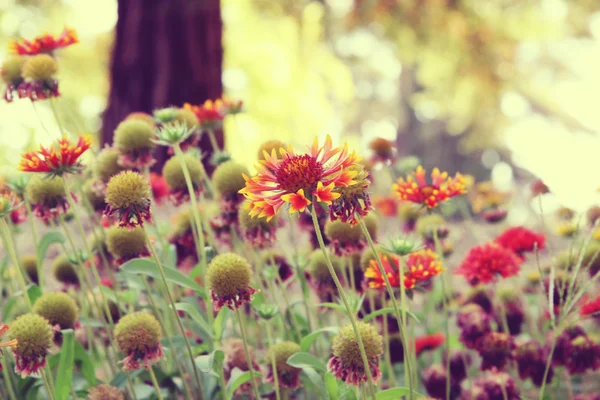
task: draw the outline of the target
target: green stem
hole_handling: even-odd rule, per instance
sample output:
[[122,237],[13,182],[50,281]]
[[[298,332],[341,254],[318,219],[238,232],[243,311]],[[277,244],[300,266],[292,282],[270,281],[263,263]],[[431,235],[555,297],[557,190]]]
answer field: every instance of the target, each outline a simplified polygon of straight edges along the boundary
[[[276,400],[280,400],[280,391],[277,371],[276,362],[274,355],[271,358],[271,362],[273,373],[274,385],[276,396]],[[272,338],[272,331],[270,321],[266,321],[266,328],[269,347],[271,347],[275,344]]]
[[369,389],[372,399],[375,400],[376,396],[375,385],[374,387],[371,371],[362,338],[359,333],[354,312],[351,309],[343,288],[334,269],[327,249],[324,243],[315,208],[314,205],[311,209],[312,218],[315,231],[321,249],[325,257],[328,268],[350,320],[354,333],[358,343],[363,364],[367,377]]
[[[450,371],[450,326],[448,305],[449,297],[446,286],[446,277],[442,275],[441,282],[445,320],[444,327],[446,339],[446,352],[447,356],[446,365],[446,371]],[[441,259],[443,259],[441,248],[441,244],[438,235],[437,229],[433,229],[433,235],[435,247],[436,252]],[[451,387],[450,380],[450,373],[446,373],[446,398],[450,398],[450,391]]]
[[212,148],[214,153],[220,152],[220,149],[213,130],[212,129],[208,129],[207,131]]
[[290,218],[288,218],[290,229],[290,240],[292,244],[293,252],[293,263],[296,274],[300,282],[303,297],[303,301],[305,309],[307,316],[308,330],[312,332],[312,314],[311,309],[309,306],[309,292],[308,283],[305,275],[303,270],[300,266],[299,262],[298,249],[297,243],[295,239],[295,230],[293,226],[292,214],[288,214]]
[[239,307],[236,307],[236,313],[238,318],[238,322],[240,327],[247,364],[251,375],[251,381],[254,393],[256,399],[260,399],[261,397],[259,393],[258,386],[256,380],[254,376],[254,369],[252,363],[252,361],[250,357],[249,348],[245,326]]
[[404,273],[403,269],[404,265],[404,261],[400,260],[399,267],[400,277],[399,275],[401,298],[401,302],[402,314],[399,310],[395,295],[384,267],[379,253],[364,222],[361,217],[359,220],[359,225],[368,243],[377,263],[380,272],[384,280],[387,292],[390,298],[396,319],[400,322],[400,333],[403,346],[405,365],[405,369],[409,387],[409,398],[413,399],[413,386],[411,370],[411,361],[408,349],[409,342],[406,333],[406,305],[404,281]]
[[50,384],[50,381],[47,375],[47,371],[43,368],[40,372],[48,395],[50,399],[50,400],[54,400],[55,399],[54,392]]
[[552,359],[553,354],[557,343],[557,339],[559,335],[559,332],[555,331],[553,334],[553,336],[551,348],[549,353],[548,356],[545,368],[541,387],[540,389],[539,400],[543,400],[546,386],[546,382],[548,377],[549,370],[551,365]]
[[63,126],[57,112],[54,102],[54,98],[51,98],[49,104],[50,102],[50,107],[52,111],[53,115],[55,119],[61,135],[64,135],[65,133]]
[[184,339],[195,377],[197,385],[200,391],[199,395],[202,399],[203,388],[193,354],[189,340],[187,336],[182,322],[177,310],[171,291],[169,287],[161,261],[148,235],[145,226],[142,230],[145,236],[145,238],[153,258],[156,263],[160,273],[162,281],[165,286],[168,299],[172,309],[173,314],[174,314],[179,328]]
[[22,291],[27,303],[28,307],[31,312],[32,308],[32,303],[27,290],[27,286],[22,269],[20,265],[12,239],[11,233],[5,217],[1,219],[2,226],[2,230],[8,253],[17,271],[17,278]]
[[388,371],[388,378],[390,387],[396,387],[395,373],[394,375],[393,365],[391,361],[390,346],[390,341],[388,329],[388,315],[384,313],[383,318],[383,335],[385,346],[385,350],[384,357]]
[[148,370],[155,389],[156,391],[157,396],[159,400],[163,400],[163,399],[159,385],[152,367],[151,366]]
[[4,385],[6,386],[11,400],[17,400],[17,399],[14,392],[12,380],[11,379],[8,370],[9,363],[8,362],[9,360],[7,354],[3,354],[3,364],[4,368],[2,368],[2,370],[4,377]]
[[31,204],[28,199],[24,199],[30,225],[31,232],[32,238],[33,243],[36,250],[36,265],[39,285],[43,292],[44,286],[43,284],[44,280],[44,275],[42,269],[42,264],[41,260],[37,260],[37,253],[38,245],[37,230],[36,230],[34,218],[31,206]]

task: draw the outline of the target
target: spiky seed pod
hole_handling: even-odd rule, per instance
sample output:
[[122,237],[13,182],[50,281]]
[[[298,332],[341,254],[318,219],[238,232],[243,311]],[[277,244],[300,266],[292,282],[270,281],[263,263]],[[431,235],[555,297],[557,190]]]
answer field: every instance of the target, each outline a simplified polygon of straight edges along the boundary
[[[361,355],[360,348],[352,325],[347,325],[340,330],[333,340],[332,349],[333,355],[328,364],[328,368],[336,378],[343,380],[348,384],[356,385],[357,386],[368,380]],[[378,365],[379,361],[379,357],[383,352],[383,339],[372,325],[359,321],[357,324],[358,333],[363,343],[371,374],[374,382],[377,382],[381,376],[381,372]]]
[[287,148],[286,144],[278,140],[270,140],[261,144],[258,151],[258,160],[264,160],[264,152],[266,152],[270,155],[272,154],[272,150],[276,150],[275,151],[277,158],[281,158],[280,150],[281,148],[285,149]]
[[22,76],[22,72],[23,66],[27,60],[25,57],[14,56],[6,59],[2,64],[0,71],[0,76],[4,82],[8,85],[17,85],[23,80]]
[[78,277],[75,269],[76,267],[72,264],[67,255],[64,254],[57,257],[53,262],[52,266],[54,274],[55,279],[60,282],[66,285],[78,285],[79,283]]
[[251,295],[257,291],[250,287],[252,268],[246,259],[234,253],[225,253],[215,257],[208,266],[206,277],[215,310],[219,310],[223,305],[227,305],[230,309],[235,309],[244,303],[251,301]]
[[55,293],[47,293],[38,298],[33,307],[33,312],[47,319],[52,326],[58,325],[60,329],[73,329],[78,317],[78,310],[77,305],[73,298],[66,294],[61,292],[57,292]]
[[105,200],[107,204],[105,212],[108,216],[115,214],[119,216],[120,221],[119,226],[134,227],[138,225],[142,225],[145,220],[151,221],[150,204],[151,189],[147,180],[141,174],[131,171],[124,171],[111,178],[107,185]]
[[112,147],[105,147],[97,155],[93,169],[95,175],[99,178],[106,184],[110,179],[112,177],[120,172],[126,170],[118,162],[120,154],[116,148]]
[[153,315],[145,312],[134,312],[121,318],[115,328],[114,333],[119,349],[128,356],[123,360],[124,364],[124,370],[128,371],[140,369],[140,361],[144,369],[150,368],[151,364],[159,360],[164,356],[162,352],[162,347],[160,343],[161,335],[161,331],[160,324]]
[[113,226],[106,230],[106,243],[109,253],[115,258],[118,265],[133,258],[144,257],[149,255],[146,239],[143,229],[139,226],[131,229],[123,228],[117,226]]
[[13,352],[16,360],[15,372],[24,378],[32,374],[36,374],[39,370],[45,366],[47,353],[52,344],[53,332],[48,320],[37,314],[29,313],[17,318],[10,326],[8,333],[9,340],[16,339],[18,343]]
[[32,255],[24,255],[20,261],[21,265],[28,276],[30,280],[36,284],[38,284],[38,278],[37,261],[36,256]]
[[36,174],[29,181],[27,185],[25,194],[28,200],[33,204],[46,204],[54,202],[58,199],[63,199],[66,197],[66,193],[62,178],[57,177],[50,179],[46,179]]
[[[174,156],[169,159],[163,166],[162,174],[171,189],[179,190],[183,189],[187,191],[187,187],[184,174],[178,157]],[[186,153],[183,158],[189,172],[193,187],[196,188],[200,187],[202,180],[202,171],[203,169],[200,160],[192,155],[193,154]]]
[[128,152],[145,149],[151,149],[155,147],[155,144],[151,141],[154,137],[154,129],[146,122],[134,119],[130,119],[121,122],[117,127],[114,133],[114,144],[117,149],[122,152]]
[[123,400],[125,399],[123,395],[119,389],[113,386],[105,384],[101,384],[96,386],[89,389],[88,394],[87,400]]
[[191,208],[188,208],[177,213],[173,216],[171,222],[172,232],[172,236],[178,236],[185,233],[190,231],[193,224],[193,217]]
[[422,236],[426,238],[434,238],[434,230],[437,230],[438,238],[441,239],[446,237],[448,233],[448,229],[446,226],[446,221],[441,215],[437,214],[431,214],[427,215],[423,215],[417,219],[415,227],[417,233]]
[[[87,199],[94,210],[103,210],[105,207],[104,195],[101,190],[98,190],[97,181],[90,179],[83,184],[82,190]],[[105,186],[101,182],[100,185]]]
[[141,121],[147,123],[152,129],[156,129],[156,124],[153,118],[150,114],[143,112],[133,112],[129,114],[128,114],[125,120],[132,120]]
[[22,77],[34,81],[46,81],[52,79],[58,71],[58,65],[55,59],[49,55],[45,54],[39,54],[27,59],[22,68]]
[[[317,249],[312,252],[309,257],[309,262],[306,270],[310,273],[311,279],[315,279],[319,281],[328,281],[332,279],[328,268],[325,256],[321,250]],[[329,256],[333,267],[337,274],[341,271],[342,264],[342,260],[338,257],[334,255],[330,254]]]
[[215,170],[213,174],[213,182],[216,189],[221,196],[230,196],[237,195],[239,190],[243,189],[245,186],[245,181],[242,174],[250,175],[248,169],[244,166],[232,160],[230,160],[219,165]]
[[188,129],[194,129],[199,127],[199,121],[195,114],[191,110],[182,108],[176,110],[175,116],[175,120],[181,124],[185,124]]
[[266,381],[272,383],[274,380],[274,372],[272,369],[272,361],[274,358],[276,367],[279,385],[284,388],[293,389],[299,387],[300,383],[299,376],[301,369],[292,366],[287,363],[288,357],[302,350],[298,344],[291,341],[285,341],[276,344],[270,347],[265,358],[265,363],[269,371],[266,377]]

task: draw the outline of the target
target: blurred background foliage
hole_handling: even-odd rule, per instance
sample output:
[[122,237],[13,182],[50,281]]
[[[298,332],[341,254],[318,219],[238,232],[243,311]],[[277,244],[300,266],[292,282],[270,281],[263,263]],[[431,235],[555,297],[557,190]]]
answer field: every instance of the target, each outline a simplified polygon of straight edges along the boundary
[[[501,188],[514,185],[515,170],[527,170],[545,180],[561,203],[580,210],[598,199],[593,194],[600,182],[595,163],[600,149],[600,116],[597,99],[600,87],[600,3],[596,0],[268,0],[222,0],[224,62],[222,78],[227,96],[244,100],[247,112],[226,122],[227,146],[235,158],[250,165],[255,162],[257,148],[264,141],[274,137],[297,146],[309,144],[315,135],[331,134],[336,141],[345,140],[353,147],[364,149],[375,136],[396,141],[400,155],[418,154],[428,168],[438,162],[448,169],[467,169],[479,176],[491,175]],[[89,1],[0,0],[0,59],[5,58],[7,41],[20,36],[27,38],[46,31],[57,34],[66,25],[77,29],[82,43],[60,52],[60,112],[71,130],[99,131],[109,86],[108,66],[117,16],[117,0]],[[0,106],[0,164],[5,170],[14,168],[22,148],[48,140],[39,122],[55,130],[48,105],[22,101]]]

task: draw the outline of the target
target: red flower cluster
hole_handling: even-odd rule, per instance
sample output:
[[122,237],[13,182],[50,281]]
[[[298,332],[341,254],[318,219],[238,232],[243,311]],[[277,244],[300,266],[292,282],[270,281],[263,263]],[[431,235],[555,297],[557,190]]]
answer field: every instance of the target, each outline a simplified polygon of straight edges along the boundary
[[545,248],[545,235],[542,233],[536,233],[528,229],[521,226],[513,227],[506,230],[495,239],[495,242],[501,246],[512,251],[520,257],[523,257],[524,253],[534,251],[536,247],[540,250]]
[[435,334],[425,335],[415,338],[415,349],[417,357],[421,354],[426,351],[433,350],[443,345],[445,341],[445,335],[442,333],[437,333]]
[[156,173],[150,173],[150,184],[153,198],[156,203],[160,205],[163,201],[163,200],[169,196],[170,188],[163,176]]
[[580,311],[580,315],[583,316],[594,316],[600,318],[600,296],[599,296],[595,298],[595,299],[587,301],[581,306]]
[[47,173],[52,176],[61,176],[66,173],[75,173],[82,169],[82,166],[78,160],[81,155],[91,146],[91,136],[87,135],[83,135],[79,137],[77,144],[72,144],[65,135],[57,141],[58,146],[50,147],[46,148],[40,145],[40,150],[31,152],[23,153],[19,168],[21,171],[32,172],[42,172]]
[[467,281],[473,286],[482,283],[486,283],[493,282],[499,274],[504,278],[516,275],[519,272],[519,268],[522,261],[514,252],[495,243],[488,243],[483,245],[473,247],[469,252],[466,257],[458,268],[457,273],[464,276]]
[[226,110],[223,106],[222,101],[216,100],[218,101],[207,100],[201,105],[194,105],[187,103],[184,104],[184,109],[188,109],[194,113],[198,119],[200,125],[203,129],[212,130],[220,128],[223,120],[226,114]]
[[62,33],[56,37],[49,34],[45,34],[37,37],[32,40],[16,40],[9,43],[9,50],[12,54],[23,55],[34,55],[42,53],[50,53],[59,48],[63,48],[78,43],[79,39],[78,38],[77,33],[74,29],[65,27]]

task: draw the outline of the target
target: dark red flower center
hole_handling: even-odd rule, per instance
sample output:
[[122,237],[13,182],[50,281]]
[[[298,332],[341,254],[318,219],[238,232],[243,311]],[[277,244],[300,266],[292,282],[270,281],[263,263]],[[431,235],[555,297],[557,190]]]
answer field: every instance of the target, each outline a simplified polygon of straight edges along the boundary
[[323,165],[310,155],[293,155],[284,159],[276,173],[277,182],[283,190],[290,193],[294,193],[301,189],[307,190],[316,188],[318,182],[322,179],[323,171]]
[[420,190],[422,194],[425,198],[429,197],[433,194],[434,190],[438,190],[440,189],[431,185],[427,185],[420,188]]

